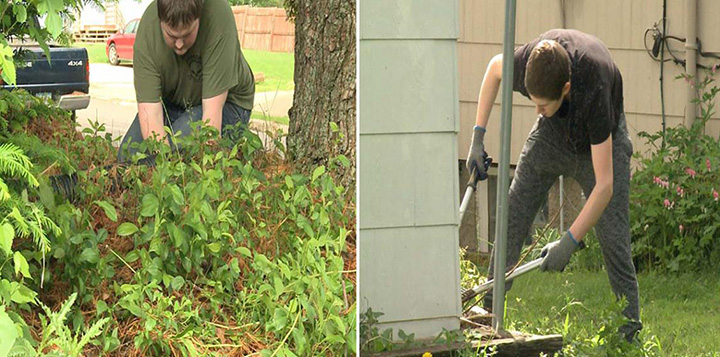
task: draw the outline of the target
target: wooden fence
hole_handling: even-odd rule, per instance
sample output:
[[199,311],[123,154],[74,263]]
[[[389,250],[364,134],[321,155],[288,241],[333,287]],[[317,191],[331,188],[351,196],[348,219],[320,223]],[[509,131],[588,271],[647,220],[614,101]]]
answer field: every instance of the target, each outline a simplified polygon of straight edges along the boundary
[[255,8],[248,6],[232,6],[238,31],[238,37],[243,49],[248,49],[278,52],[294,52],[294,39],[295,29],[294,24],[287,19],[285,9],[279,8]]

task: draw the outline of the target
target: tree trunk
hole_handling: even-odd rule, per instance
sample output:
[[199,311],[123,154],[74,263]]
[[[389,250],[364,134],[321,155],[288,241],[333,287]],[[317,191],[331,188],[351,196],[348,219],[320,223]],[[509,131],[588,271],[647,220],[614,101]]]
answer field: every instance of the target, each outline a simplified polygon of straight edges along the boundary
[[[340,170],[340,181],[348,187],[355,187],[356,101],[356,87],[355,0],[295,0],[293,6],[295,18],[295,68],[294,77],[295,87],[293,104],[289,113],[290,121],[288,139],[288,148],[291,156],[304,170],[309,170],[318,165],[327,165],[330,159],[343,155],[350,161],[350,167]],[[330,123],[337,124],[337,131],[333,130]]]

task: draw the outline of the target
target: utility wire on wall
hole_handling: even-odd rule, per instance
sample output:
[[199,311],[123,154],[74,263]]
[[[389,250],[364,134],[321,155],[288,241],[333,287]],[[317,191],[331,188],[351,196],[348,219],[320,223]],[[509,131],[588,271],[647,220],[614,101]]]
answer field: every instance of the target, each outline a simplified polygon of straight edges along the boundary
[[[664,95],[664,63],[670,61],[685,68],[687,64],[686,60],[678,57],[668,44],[668,40],[672,40],[685,43],[686,39],[671,35],[667,35],[668,31],[667,10],[667,0],[663,0],[663,10],[662,19],[657,23],[653,24],[653,27],[646,30],[643,40],[645,48],[649,56],[655,61],[660,63],[660,77],[659,75],[662,123],[662,130],[663,134],[662,147],[665,148],[666,122]],[[714,53],[702,51],[702,41],[697,37],[697,53],[702,57],[709,58],[720,59],[720,55]],[[648,48],[647,38],[649,33],[652,33],[653,43],[652,49]],[[696,64],[697,67],[708,69],[716,68],[717,65],[709,67],[702,64]],[[666,51],[672,58],[666,60],[665,55]]]

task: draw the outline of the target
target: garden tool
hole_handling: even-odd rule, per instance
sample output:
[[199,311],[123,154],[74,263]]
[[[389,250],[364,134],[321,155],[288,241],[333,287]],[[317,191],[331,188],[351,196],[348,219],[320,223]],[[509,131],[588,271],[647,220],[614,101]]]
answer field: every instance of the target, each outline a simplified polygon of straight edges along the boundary
[[[479,294],[488,290],[493,287],[494,280],[490,279],[484,283],[474,287],[470,289],[463,290],[461,294],[462,298],[462,303],[465,303]],[[534,260],[530,262],[520,266],[513,271],[507,276],[506,275],[506,280],[511,280],[518,276],[538,268],[541,264],[544,258],[545,257],[541,257]]]
[[492,163],[492,158],[485,153],[483,155],[484,160],[483,165],[486,171],[478,174],[474,167],[472,172],[471,172],[469,180],[467,184],[467,188],[460,206],[460,213],[459,217],[461,223],[473,192],[476,190],[477,182],[488,178],[487,171]]
[[[78,183],[78,177],[77,172],[73,172],[73,173],[50,176],[49,180],[54,192],[68,199],[72,200],[76,195],[75,189]],[[137,164],[155,168],[155,156],[149,156],[139,160]],[[129,163],[120,163],[118,164],[109,164],[104,167],[105,171],[110,171],[114,168],[124,169],[128,167]],[[111,178],[113,183],[112,190],[116,189],[120,186],[121,180],[121,173],[117,172],[115,176]]]

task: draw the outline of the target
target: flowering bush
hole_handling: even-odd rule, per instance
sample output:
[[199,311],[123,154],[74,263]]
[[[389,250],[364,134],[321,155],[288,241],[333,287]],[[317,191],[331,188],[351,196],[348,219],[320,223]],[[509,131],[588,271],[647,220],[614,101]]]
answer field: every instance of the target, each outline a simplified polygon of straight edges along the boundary
[[[646,156],[635,153],[639,164],[631,179],[630,204],[631,233],[633,240],[633,254],[639,266],[655,266],[672,271],[698,269],[704,266],[720,264],[720,196],[720,141],[704,133],[705,125],[712,115],[714,98],[719,89],[714,86],[699,97],[700,116],[690,128],[680,126],[666,130],[664,143],[658,146],[657,142],[662,141],[663,133],[649,134],[645,132],[638,133],[655,149]],[[708,77],[697,85],[702,90],[710,87],[714,79]]]

